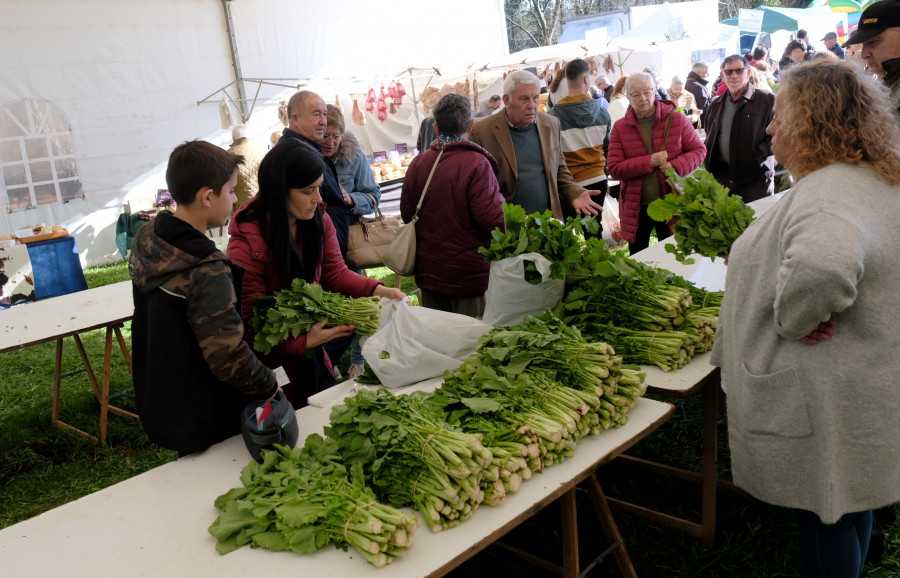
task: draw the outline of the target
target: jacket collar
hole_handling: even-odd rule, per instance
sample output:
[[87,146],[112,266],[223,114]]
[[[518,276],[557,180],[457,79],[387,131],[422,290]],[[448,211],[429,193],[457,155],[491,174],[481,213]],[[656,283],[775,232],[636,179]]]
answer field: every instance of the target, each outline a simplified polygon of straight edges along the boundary
[[709,81],[700,77],[696,72],[692,71],[688,75],[688,79],[696,81],[696,82],[705,86],[707,85]]
[[880,63],[885,72],[884,81],[886,85],[891,86],[895,83],[900,81],[900,58],[896,58]]

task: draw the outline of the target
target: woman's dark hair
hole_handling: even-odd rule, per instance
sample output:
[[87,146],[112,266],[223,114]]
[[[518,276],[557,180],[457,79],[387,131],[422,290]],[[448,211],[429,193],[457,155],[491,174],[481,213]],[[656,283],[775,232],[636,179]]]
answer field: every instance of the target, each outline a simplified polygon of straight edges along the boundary
[[441,135],[450,136],[461,136],[468,132],[472,113],[472,108],[467,98],[461,95],[454,93],[450,93],[443,96],[434,107],[432,111],[436,124]]
[[324,174],[325,166],[320,153],[297,139],[284,139],[266,154],[258,169],[258,193],[235,218],[237,222],[257,221],[270,249],[274,263],[278,271],[282,288],[288,288],[294,278],[302,278],[308,282],[312,282],[322,259],[324,240],[323,218],[320,211],[316,211],[312,220],[298,220],[298,226],[301,233],[302,255],[298,253],[290,226],[291,221],[287,207],[290,189],[306,188]]

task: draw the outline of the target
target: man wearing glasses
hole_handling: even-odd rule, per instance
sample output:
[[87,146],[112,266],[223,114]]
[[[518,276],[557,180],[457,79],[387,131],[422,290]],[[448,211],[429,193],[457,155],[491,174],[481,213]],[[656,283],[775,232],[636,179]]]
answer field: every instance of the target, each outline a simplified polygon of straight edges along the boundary
[[727,57],[721,66],[722,78],[728,89],[725,93],[712,99],[704,116],[707,134],[705,166],[723,186],[728,187],[731,193],[740,196],[747,203],[774,194],[775,159],[771,149],[771,136],[766,134],[766,129],[773,117],[774,94],[758,90],[749,83],[750,74],[748,61],[742,56],[736,54]]

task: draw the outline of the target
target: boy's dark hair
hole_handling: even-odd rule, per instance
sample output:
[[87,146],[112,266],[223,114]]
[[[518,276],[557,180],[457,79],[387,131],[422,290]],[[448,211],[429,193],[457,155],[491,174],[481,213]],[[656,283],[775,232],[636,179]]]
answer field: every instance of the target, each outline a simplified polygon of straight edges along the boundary
[[767,52],[766,47],[759,46],[754,49],[753,54],[753,60],[756,61],[766,58]]
[[472,108],[468,99],[461,95],[454,93],[450,93],[443,96],[434,107],[432,111],[436,124],[441,135],[450,136],[460,136],[464,134],[469,130],[469,126],[472,114]]
[[800,29],[797,33],[797,39],[806,39],[808,34],[806,30],[804,29]]
[[785,49],[785,55],[789,55],[795,50],[799,48],[803,49],[805,53],[807,51],[807,47],[805,43],[799,40],[793,40],[788,43]]
[[308,282],[314,282],[315,273],[322,260],[324,244],[324,225],[322,215],[317,210],[311,220],[298,222],[302,240],[302,255],[297,251],[296,242],[291,231],[287,205],[291,189],[308,187],[324,174],[326,166],[320,153],[298,139],[288,138],[280,142],[263,157],[258,170],[259,193],[234,216],[237,222],[257,221],[272,253],[272,258],[279,272],[281,289],[289,288],[294,278],[302,278]]
[[590,68],[586,61],[577,57],[576,59],[569,61],[565,70],[566,79],[569,81],[573,81],[585,74],[589,73]]
[[244,165],[244,156],[234,154],[208,142],[195,140],[186,142],[176,147],[170,155],[166,175],[167,186],[177,204],[189,205],[194,202],[197,192],[203,188],[210,187],[217,196],[223,187],[231,178],[239,165]]

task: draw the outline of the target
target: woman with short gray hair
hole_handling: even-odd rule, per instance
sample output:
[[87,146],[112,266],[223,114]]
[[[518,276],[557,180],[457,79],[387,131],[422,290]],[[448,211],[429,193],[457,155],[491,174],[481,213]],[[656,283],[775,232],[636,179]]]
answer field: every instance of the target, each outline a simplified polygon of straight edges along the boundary
[[489,152],[464,138],[473,125],[471,104],[465,97],[452,93],[443,96],[432,110],[438,137],[428,150],[414,158],[407,171],[402,190],[400,206],[402,219],[408,224],[416,214],[419,201],[424,194],[416,226],[416,251],[415,278],[425,307],[476,317],[483,315],[485,304],[484,294],[488,283],[489,267],[477,249],[490,243],[490,235],[494,228],[503,226],[502,198],[496,174],[498,166]]

